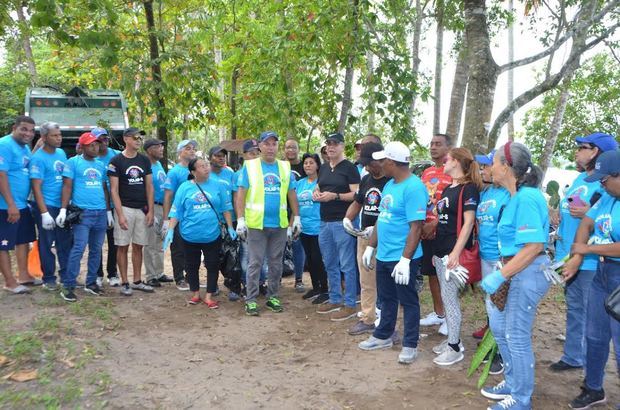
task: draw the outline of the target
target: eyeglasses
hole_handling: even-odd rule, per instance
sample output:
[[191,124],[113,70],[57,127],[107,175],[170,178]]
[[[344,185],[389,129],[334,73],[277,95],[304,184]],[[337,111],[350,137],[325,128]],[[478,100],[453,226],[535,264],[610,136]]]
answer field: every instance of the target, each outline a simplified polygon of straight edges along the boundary
[[608,180],[610,178],[617,178],[620,174],[620,173],[614,173],[607,175],[601,179],[600,183],[605,184]]
[[594,147],[587,145],[579,145],[577,148],[578,151],[586,149],[590,150],[594,148]]
[[132,140],[139,141],[143,141],[144,139],[145,138],[141,135],[133,135],[130,137],[134,139]]

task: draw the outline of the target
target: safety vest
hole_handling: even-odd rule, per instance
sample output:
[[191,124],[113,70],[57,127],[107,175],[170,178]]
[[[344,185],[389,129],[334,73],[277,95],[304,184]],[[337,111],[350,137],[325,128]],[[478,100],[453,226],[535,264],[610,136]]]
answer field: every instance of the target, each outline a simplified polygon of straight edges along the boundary
[[[261,159],[258,158],[244,162],[247,171],[249,184],[248,190],[246,194],[245,215],[246,223],[248,228],[263,230],[265,200],[264,183]],[[290,174],[291,170],[289,161],[277,160],[279,176],[281,181],[280,192],[279,219],[279,224],[282,229],[288,227],[287,201],[287,196],[290,180]]]

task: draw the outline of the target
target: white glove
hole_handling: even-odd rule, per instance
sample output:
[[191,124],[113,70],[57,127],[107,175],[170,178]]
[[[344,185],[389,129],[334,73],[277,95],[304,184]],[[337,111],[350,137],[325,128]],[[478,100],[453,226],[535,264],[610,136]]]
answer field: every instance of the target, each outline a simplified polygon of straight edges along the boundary
[[370,246],[366,246],[362,258],[362,263],[365,268],[369,270],[373,269],[374,267],[372,260],[374,256],[375,252],[375,248]]
[[293,230],[290,226],[288,227],[287,228],[287,241],[288,243],[292,243],[293,239]]
[[355,229],[350,219],[345,217],[342,222],[343,223],[343,227],[347,233],[351,234],[350,235],[356,236],[359,234],[358,233]]
[[169,229],[169,220],[164,220],[162,223],[160,234],[161,238],[165,238]]
[[546,279],[553,285],[555,285],[563,283],[563,277],[556,271],[562,268],[566,261],[564,258],[563,260],[554,262],[550,265],[542,264],[541,268]]
[[463,287],[466,283],[469,278],[468,274],[468,270],[464,267],[460,265],[452,269],[447,269],[448,259],[449,259],[447,255],[440,259],[440,260],[443,265],[445,269],[445,277],[446,281],[451,281],[449,280],[454,279],[459,287]]
[[359,233],[357,234],[361,237],[367,240],[369,239],[373,232],[374,228],[374,226],[370,226],[368,227]]
[[56,225],[61,228],[64,228],[65,223],[66,219],[66,208],[61,208],[59,211],[59,213],[56,219]]
[[300,218],[300,216],[295,216],[293,221],[292,228],[292,237],[293,241],[298,239],[300,235],[302,230],[302,226]]
[[114,225],[113,213],[110,209],[108,212],[107,210],[107,220],[108,228],[112,228]]
[[409,284],[410,276],[410,259],[401,256],[400,260],[395,266],[393,270],[391,275],[394,279],[396,284],[407,286]]
[[41,213],[42,221],[42,225],[43,229],[48,230],[52,230],[55,228],[55,224],[54,220],[49,213],[50,212],[46,212],[42,214]]
[[237,225],[236,230],[237,234],[240,239],[245,241],[247,236],[247,228],[244,217],[239,217],[237,220]]

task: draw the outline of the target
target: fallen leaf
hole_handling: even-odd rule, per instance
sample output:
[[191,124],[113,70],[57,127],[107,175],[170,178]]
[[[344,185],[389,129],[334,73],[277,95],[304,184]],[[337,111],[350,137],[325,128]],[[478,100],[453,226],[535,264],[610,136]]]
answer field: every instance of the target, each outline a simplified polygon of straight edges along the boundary
[[64,364],[68,367],[70,368],[74,368],[75,367],[75,363],[70,360],[71,359],[66,358],[65,359],[61,359],[60,362]]
[[32,369],[30,370],[21,370],[13,373],[9,375],[9,380],[15,381],[18,382],[23,382],[32,380],[37,379],[38,375],[38,370],[36,369]]
[[0,366],[2,366],[6,364],[9,360],[6,356],[0,355]]

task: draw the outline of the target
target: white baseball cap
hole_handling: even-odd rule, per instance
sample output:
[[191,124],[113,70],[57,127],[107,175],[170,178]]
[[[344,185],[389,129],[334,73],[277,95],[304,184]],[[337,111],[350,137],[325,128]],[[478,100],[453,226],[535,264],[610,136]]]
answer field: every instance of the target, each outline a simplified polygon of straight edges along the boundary
[[375,160],[388,159],[398,162],[405,163],[409,163],[411,159],[409,148],[401,142],[395,141],[386,144],[383,151],[374,152],[371,157]]

